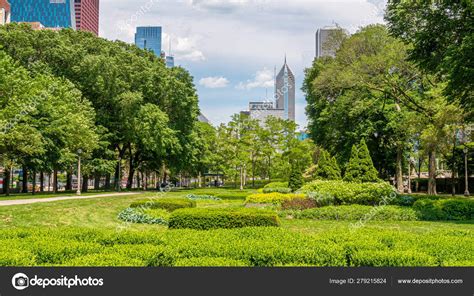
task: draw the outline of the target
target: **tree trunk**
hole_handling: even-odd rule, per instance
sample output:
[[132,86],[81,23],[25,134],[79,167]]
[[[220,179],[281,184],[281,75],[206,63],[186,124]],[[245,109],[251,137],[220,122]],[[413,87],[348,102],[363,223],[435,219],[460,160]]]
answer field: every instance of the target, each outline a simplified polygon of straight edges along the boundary
[[40,174],[40,191],[41,193],[44,192],[44,172],[41,171]]
[[111,177],[110,173],[107,173],[105,177],[105,187],[104,185],[105,190],[110,190],[111,188]]
[[437,195],[436,182],[436,155],[435,151],[430,151],[429,154],[429,173],[428,190],[428,194],[433,195]]
[[28,171],[26,167],[23,167],[22,172],[22,193],[28,193]]
[[397,190],[399,193],[403,193],[404,192],[403,175],[403,148],[400,146],[398,146],[397,149],[396,169],[396,178]]
[[456,148],[456,144],[457,140],[455,136],[453,143],[454,143],[453,147],[452,156],[452,165],[451,169],[452,171],[451,178],[452,196],[455,196],[456,194],[456,180],[455,176],[456,168],[455,154]]
[[[82,187],[81,191],[84,193],[88,192],[88,186],[89,176],[85,175],[82,178]],[[79,187],[79,184],[78,185]]]
[[33,170],[32,175],[32,195],[35,195],[36,193],[36,170]]
[[66,182],[66,186],[65,190],[68,191],[72,191],[72,172],[68,171],[67,170]]
[[410,194],[412,193],[412,181],[411,183],[412,179],[411,177],[412,175],[412,165],[411,160],[408,165],[409,165],[408,170],[408,189],[407,193]]
[[11,195],[10,194],[10,177],[11,173],[10,169],[6,167],[5,169],[3,181],[3,193],[7,196]]
[[418,178],[416,184],[416,192],[419,192],[419,182],[421,179],[421,172],[422,164],[422,160],[420,157],[418,160]]
[[100,174],[96,172],[94,175],[94,190],[100,190],[100,184],[101,176]]
[[243,166],[241,166],[240,171],[240,190],[243,190],[244,185],[243,181],[244,183],[243,178],[244,180]]
[[201,171],[200,173],[199,171],[198,178],[198,187],[201,188],[202,188]]
[[[53,174],[53,180],[52,184],[53,188],[53,193],[57,193],[58,191],[58,170],[55,168],[54,167]],[[79,184],[78,185],[79,187]]]

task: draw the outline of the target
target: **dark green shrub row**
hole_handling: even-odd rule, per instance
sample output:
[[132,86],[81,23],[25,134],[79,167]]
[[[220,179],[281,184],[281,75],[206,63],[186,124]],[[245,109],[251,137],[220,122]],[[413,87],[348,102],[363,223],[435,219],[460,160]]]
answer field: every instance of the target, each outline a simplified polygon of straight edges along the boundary
[[216,228],[236,228],[258,226],[279,226],[279,220],[277,215],[275,212],[255,209],[210,209],[205,208],[201,209],[184,209],[176,211],[170,216],[169,227],[172,229],[187,228],[191,229],[206,230]]
[[389,203],[393,205],[408,206],[413,206],[414,203],[418,200],[426,199],[431,200],[437,200],[446,198],[438,195],[434,195],[421,194],[417,195],[399,195]]
[[309,209],[301,211],[286,211],[281,214],[283,216],[291,216],[297,219],[330,220],[346,220],[350,221],[361,220],[375,220],[382,221],[386,220],[403,221],[411,221],[418,220],[417,213],[413,209],[395,206],[381,206],[377,207],[357,205],[352,205],[348,206],[331,206],[319,208]]
[[418,213],[421,219],[426,220],[474,220],[474,200],[470,199],[441,199],[437,200],[427,199],[420,199],[414,203],[413,207]]
[[386,203],[396,196],[394,188],[389,184],[385,182],[373,183],[356,183],[340,181],[331,181],[317,180],[303,186],[300,191],[306,193],[311,196],[330,196],[334,198],[336,204],[351,204],[374,205],[382,203]]
[[321,230],[317,234],[297,232],[277,227],[255,227],[235,229],[218,229],[206,231],[199,231],[186,229],[166,231],[159,231],[155,229],[135,231],[97,230],[84,228],[28,229],[0,229],[0,266],[241,266],[386,266],[474,266],[474,236],[471,231],[452,227],[441,229],[435,227],[429,230],[425,228],[412,232],[367,226],[350,232],[346,227]]
[[178,209],[187,208],[192,208],[196,207],[196,202],[192,200],[181,198],[161,198],[157,199],[144,200],[135,202],[130,205],[131,208],[157,209],[159,208],[168,210],[169,211],[173,211]]
[[160,217],[153,217],[139,210],[139,208],[127,208],[118,214],[118,219],[119,219],[126,222],[133,223],[151,224],[168,225],[168,222],[164,219]]

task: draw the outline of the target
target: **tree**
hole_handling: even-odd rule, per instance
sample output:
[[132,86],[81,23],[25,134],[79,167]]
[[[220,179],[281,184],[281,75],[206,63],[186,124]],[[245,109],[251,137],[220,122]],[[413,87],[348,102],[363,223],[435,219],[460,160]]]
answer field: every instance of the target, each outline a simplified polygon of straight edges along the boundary
[[289,188],[294,192],[295,192],[300,189],[303,185],[303,175],[301,169],[298,165],[292,165],[291,167],[289,179]]
[[340,180],[341,178],[341,171],[338,164],[336,159],[330,155],[327,151],[323,149],[320,154],[319,160],[317,165],[316,176],[324,179],[331,180]]
[[410,58],[422,68],[431,72],[447,76],[448,80],[446,91],[452,101],[459,101],[467,110],[473,110],[474,82],[472,78],[474,74],[474,2],[470,0],[453,1],[449,0],[433,1],[415,1],[393,0],[388,3],[385,19],[388,21],[390,32],[412,46],[409,52]]
[[344,181],[355,182],[377,182],[381,179],[378,178],[378,173],[374,166],[367,146],[365,141],[363,139],[358,146],[359,147],[353,146],[350,161],[344,177]]

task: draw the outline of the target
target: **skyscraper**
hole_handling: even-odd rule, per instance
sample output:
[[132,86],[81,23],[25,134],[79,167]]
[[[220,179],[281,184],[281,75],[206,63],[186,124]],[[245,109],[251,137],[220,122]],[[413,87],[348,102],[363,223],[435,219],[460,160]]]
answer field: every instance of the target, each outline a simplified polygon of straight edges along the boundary
[[[329,56],[334,57],[338,48],[337,40],[332,40],[330,39],[338,36],[334,34],[342,33],[347,34],[347,31],[343,30],[340,26],[327,26],[326,27],[318,29],[316,33],[316,58],[320,58],[325,56]],[[335,44],[327,43],[329,42],[334,42]]]
[[166,65],[169,69],[170,68],[174,67],[175,63],[174,65],[174,57],[172,56],[166,56]]
[[161,56],[162,48],[162,27],[138,27],[135,36],[135,45],[142,49],[148,49],[152,51],[159,57]]
[[11,7],[11,22],[40,22],[44,27],[55,28],[71,28],[76,29],[76,24],[74,0],[9,0]]
[[10,22],[10,5],[8,1],[6,0],[0,0],[0,25],[3,25]]
[[284,119],[288,119],[294,121],[296,120],[295,107],[295,96],[296,92],[295,85],[295,77],[293,73],[289,67],[287,63],[286,56],[285,61],[283,66],[279,73],[276,77],[275,84],[275,89],[276,109],[284,109]]
[[91,32],[98,36],[99,32],[99,0],[75,0],[75,17],[77,30],[81,30]]

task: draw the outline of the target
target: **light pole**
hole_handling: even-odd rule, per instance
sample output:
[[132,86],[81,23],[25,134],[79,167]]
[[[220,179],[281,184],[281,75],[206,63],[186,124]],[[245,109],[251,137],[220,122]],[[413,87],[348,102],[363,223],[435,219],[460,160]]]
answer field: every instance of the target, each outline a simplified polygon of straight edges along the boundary
[[464,152],[465,170],[465,190],[464,194],[466,197],[470,196],[468,180],[469,179],[468,170],[468,153],[469,151],[467,146],[466,145],[463,151]]
[[78,154],[78,177],[77,175],[78,180],[77,194],[77,195],[81,195],[81,158],[82,150],[80,149],[79,148],[77,152]]

